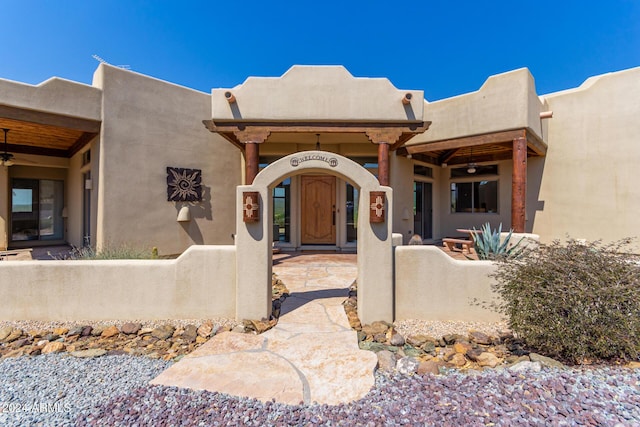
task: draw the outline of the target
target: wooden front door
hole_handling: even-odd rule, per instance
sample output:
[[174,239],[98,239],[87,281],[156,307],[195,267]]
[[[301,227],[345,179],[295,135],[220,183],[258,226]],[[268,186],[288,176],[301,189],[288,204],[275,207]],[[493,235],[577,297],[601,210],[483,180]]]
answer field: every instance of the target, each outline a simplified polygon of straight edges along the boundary
[[301,244],[336,244],[335,210],[336,200],[336,178],[332,176],[301,176]]

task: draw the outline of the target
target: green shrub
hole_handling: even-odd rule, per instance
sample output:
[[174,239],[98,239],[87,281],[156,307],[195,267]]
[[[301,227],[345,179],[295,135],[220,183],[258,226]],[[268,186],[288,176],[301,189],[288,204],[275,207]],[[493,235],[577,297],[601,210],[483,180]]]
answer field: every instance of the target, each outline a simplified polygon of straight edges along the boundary
[[519,256],[523,250],[519,246],[522,240],[510,247],[509,246],[513,231],[512,229],[501,243],[502,224],[500,224],[498,229],[492,231],[490,223],[486,222],[481,228],[481,233],[473,233],[474,248],[480,260],[497,260],[507,258],[513,258]]
[[637,256],[627,254],[631,239],[625,239],[606,246],[598,242],[585,243],[570,239],[563,246],[558,240],[549,245],[541,245],[537,251],[527,251],[518,259],[499,263],[494,290],[503,298],[499,310],[507,316],[510,328],[530,347],[541,353],[575,363],[584,363],[595,360],[638,359],[640,348],[640,267]]
[[142,249],[124,244],[115,246],[106,245],[97,251],[91,247],[74,247],[70,253],[67,259],[78,260],[102,260],[125,259],[154,259],[158,258],[157,254],[157,250],[149,249]]

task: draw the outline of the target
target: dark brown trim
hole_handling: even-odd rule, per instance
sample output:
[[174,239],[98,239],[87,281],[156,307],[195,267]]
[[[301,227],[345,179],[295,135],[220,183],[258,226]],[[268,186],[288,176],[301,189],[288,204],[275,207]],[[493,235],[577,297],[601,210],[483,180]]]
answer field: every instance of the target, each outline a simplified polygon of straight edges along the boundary
[[7,144],[7,148],[9,153],[15,153],[35,155],[51,156],[55,157],[59,157],[68,158],[68,150],[48,148],[46,147],[39,147],[35,146],[21,145]]
[[67,157],[71,157],[81,150],[84,146],[91,142],[98,134],[92,133],[84,132],[67,151],[68,151]]

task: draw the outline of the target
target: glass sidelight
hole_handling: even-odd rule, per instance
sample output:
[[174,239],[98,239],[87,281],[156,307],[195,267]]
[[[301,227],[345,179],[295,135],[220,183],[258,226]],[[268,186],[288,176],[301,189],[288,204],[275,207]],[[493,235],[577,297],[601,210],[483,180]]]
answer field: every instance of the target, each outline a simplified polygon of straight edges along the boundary
[[63,181],[51,180],[21,179],[12,179],[11,241],[33,241],[64,240],[64,221],[62,215],[64,204],[64,186]]

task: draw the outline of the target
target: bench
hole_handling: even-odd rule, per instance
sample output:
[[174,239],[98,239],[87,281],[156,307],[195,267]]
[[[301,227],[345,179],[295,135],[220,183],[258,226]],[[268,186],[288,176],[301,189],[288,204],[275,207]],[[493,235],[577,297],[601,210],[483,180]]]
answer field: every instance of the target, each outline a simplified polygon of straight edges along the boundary
[[0,261],[5,260],[32,260],[32,248],[27,249],[22,249],[10,250],[0,251]]
[[458,249],[456,245],[458,244],[462,247],[461,251],[463,252],[466,250],[470,255],[472,247],[473,249],[474,244],[473,240],[462,239],[456,238],[443,238],[443,246],[447,248],[450,251],[457,251]]

